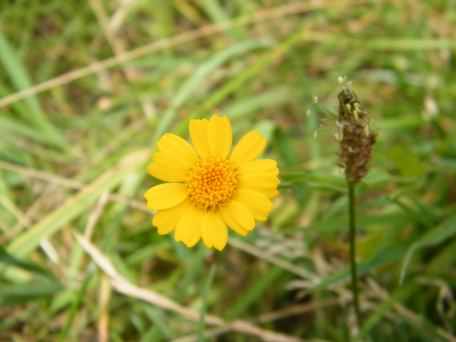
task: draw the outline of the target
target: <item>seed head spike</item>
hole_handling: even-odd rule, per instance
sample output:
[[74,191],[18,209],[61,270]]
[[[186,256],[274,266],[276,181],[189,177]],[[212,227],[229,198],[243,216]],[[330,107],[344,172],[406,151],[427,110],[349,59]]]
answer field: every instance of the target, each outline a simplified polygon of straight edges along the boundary
[[349,182],[356,183],[366,176],[368,170],[372,152],[372,148],[376,140],[376,134],[371,132],[369,126],[368,113],[362,107],[356,94],[349,87],[344,87],[338,95],[339,105],[339,125],[341,132],[339,163],[344,169],[346,178]]

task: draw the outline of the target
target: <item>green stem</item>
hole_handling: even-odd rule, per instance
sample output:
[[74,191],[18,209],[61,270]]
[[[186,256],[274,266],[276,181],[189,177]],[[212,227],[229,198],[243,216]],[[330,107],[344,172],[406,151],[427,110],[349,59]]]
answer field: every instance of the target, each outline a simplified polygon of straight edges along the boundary
[[215,275],[216,267],[215,261],[211,266],[207,279],[204,285],[202,291],[202,295],[201,293],[203,304],[200,313],[200,317],[198,331],[198,342],[206,342],[205,333],[205,323],[209,292]]
[[356,210],[355,187],[355,183],[348,181],[349,209],[349,216],[350,238],[350,257],[351,267],[352,285],[353,301],[355,312],[356,320],[359,329],[361,322],[361,315],[359,302],[358,279],[357,273],[356,252]]

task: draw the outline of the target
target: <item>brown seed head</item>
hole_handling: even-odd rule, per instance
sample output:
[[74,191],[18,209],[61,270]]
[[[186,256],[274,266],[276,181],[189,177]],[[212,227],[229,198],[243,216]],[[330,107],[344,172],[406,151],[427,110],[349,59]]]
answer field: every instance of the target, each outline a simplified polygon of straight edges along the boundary
[[339,105],[339,112],[338,125],[340,140],[340,163],[345,171],[346,178],[349,182],[356,183],[366,176],[369,168],[369,162],[371,158],[372,148],[376,140],[376,134],[369,131],[369,125],[368,114],[361,106],[356,94],[348,88],[344,88],[338,95]]

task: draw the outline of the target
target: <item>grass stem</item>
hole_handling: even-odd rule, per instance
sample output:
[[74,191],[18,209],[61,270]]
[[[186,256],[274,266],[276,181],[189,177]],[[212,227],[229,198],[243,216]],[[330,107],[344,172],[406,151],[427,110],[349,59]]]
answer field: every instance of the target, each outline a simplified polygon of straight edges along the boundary
[[198,328],[198,342],[206,342],[205,334],[205,330],[206,322],[205,322],[207,310],[208,302],[208,298],[215,274],[216,268],[216,264],[212,262],[208,275],[207,279],[203,287],[201,296],[203,301],[202,306],[200,313],[200,318]]
[[349,203],[349,217],[350,239],[350,257],[351,267],[352,285],[353,303],[355,311],[356,321],[359,329],[361,322],[361,315],[359,301],[358,278],[357,274],[356,251],[356,208],[355,187],[355,183],[348,181],[347,183],[348,187]]

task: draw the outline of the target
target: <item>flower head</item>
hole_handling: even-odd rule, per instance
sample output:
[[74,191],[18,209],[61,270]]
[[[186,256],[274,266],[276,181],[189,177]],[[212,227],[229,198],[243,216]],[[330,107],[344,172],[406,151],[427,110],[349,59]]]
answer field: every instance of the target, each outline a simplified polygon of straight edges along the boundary
[[340,164],[345,170],[346,179],[352,183],[357,183],[367,175],[371,158],[373,146],[376,141],[376,134],[372,132],[369,127],[369,121],[368,114],[361,106],[356,94],[348,88],[344,88],[338,95],[339,103],[339,114],[338,125],[341,129],[340,154]]
[[223,250],[228,240],[228,228],[243,236],[247,235],[255,227],[255,221],[265,221],[272,208],[272,198],[278,194],[277,189],[279,181],[276,161],[269,159],[257,159],[263,152],[266,146],[266,139],[256,131],[252,131],[243,136],[232,150],[232,132],[230,120],[225,116],[213,115],[210,119],[190,120],[189,133],[192,144],[174,134],[166,133],[158,141],[156,151],[148,168],[149,174],[164,182],[149,189],[145,194],[148,207],[156,213],[152,222],[161,235],[174,233],[174,238],[192,248],[201,239],[207,247]]

